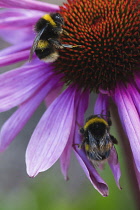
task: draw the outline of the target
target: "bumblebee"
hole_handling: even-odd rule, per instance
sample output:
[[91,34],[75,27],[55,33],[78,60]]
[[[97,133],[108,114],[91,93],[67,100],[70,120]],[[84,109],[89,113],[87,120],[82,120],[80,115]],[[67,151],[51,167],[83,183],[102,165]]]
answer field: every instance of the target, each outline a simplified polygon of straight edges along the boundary
[[115,137],[111,135],[110,134],[110,127],[112,123],[109,115],[107,120],[106,121],[103,117],[105,116],[101,115],[91,115],[91,116],[87,118],[84,127],[83,126],[80,130],[80,132],[83,137],[82,143],[78,146],[81,148],[85,147],[84,148],[86,152],[88,159],[93,163],[97,163],[97,162],[106,160],[109,157],[111,149],[115,146],[113,145],[118,143]]
[[61,49],[65,47],[71,48],[74,46],[70,45],[62,44],[60,41],[60,37],[62,33],[68,34],[67,33],[67,32],[63,30],[62,26],[64,25],[64,21],[62,16],[58,13],[49,13],[51,14],[46,14],[39,19],[35,25],[34,29],[37,34],[34,40],[32,47],[30,51],[30,55],[29,60],[31,60],[34,53],[35,52],[38,58],[46,62],[53,62],[57,59],[59,55],[57,49]]

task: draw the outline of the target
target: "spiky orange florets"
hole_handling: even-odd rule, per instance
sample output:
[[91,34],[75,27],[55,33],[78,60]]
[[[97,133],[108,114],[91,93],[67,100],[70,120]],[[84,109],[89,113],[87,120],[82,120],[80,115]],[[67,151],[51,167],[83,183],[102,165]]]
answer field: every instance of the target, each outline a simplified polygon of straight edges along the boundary
[[62,35],[62,43],[71,44],[78,47],[71,48],[65,48],[60,51],[60,57],[55,63],[56,70],[63,73],[65,82],[70,83],[75,83],[84,88],[89,88],[90,90],[102,88],[102,89],[109,90],[115,88],[117,82],[123,81],[126,84],[132,76],[134,71],[139,64],[140,66],[140,1],[128,0],[69,0],[67,4],[60,8],[60,12],[65,21],[64,29],[68,34]]

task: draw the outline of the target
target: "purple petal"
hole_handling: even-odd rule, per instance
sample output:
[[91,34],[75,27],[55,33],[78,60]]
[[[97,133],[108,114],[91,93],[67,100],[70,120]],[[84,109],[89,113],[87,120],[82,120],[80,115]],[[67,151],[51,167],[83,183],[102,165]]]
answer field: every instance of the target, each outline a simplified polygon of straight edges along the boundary
[[60,95],[63,85],[62,83],[58,83],[56,87],[55,85],[55,87],[52,91],[51,90],[47,96],[46,95],[45,102],[47,107],[50,106],[51,103]]
[[140,172],[138,171],[136,166],[134,162],[134,164],[135,172],[138,184],[138,185],[140,189]]
[[81,125],[82,127],[84,120],[84,114],[88,106],[88,101],[89,93],[85,92],[82,96],[78,107],[77,117],[76,122],[77,122],[76,127],[74,145],[74,149],[76,153],[76,155],[79,161],[81,166],[85,172],[85,173],[92,184],[95,188],[97,190],[102,194],[100,195],[107,196],[108,194],[108,188],[105,182],[104,181],[97,172],[93,165],[91,163],[88,159],[83,149],[79,149],[77,145],[81,143],[81,137],[78,131],[79,129],[79,125]]
[[76,153],[77,159],[78,159],[80,164],[89,180],[90,180],[91,183],[94,187],[101,195],[105,197],[108,196],[108,189],[107,185],[97,172],[95,168],[93,166],[89,161],[86,156],[82,155],[80,155],[82,154],[77,152],[79,151],[75,151],[78,153]]
[[33,134],[27,148],[26,155],[27,173],[32,177],[36,176],[38,173],[46,170],[52,166],[58,159],[62,153],[65,147],[69,137],[73,120],[74,109],[75,91],[73,88],[69,87],[67,90],[62,93],[49,107],[42,117]]
[[[70,135],[65,148],[60,158],[61,170],[63,175],[66,181],[67,180],[69,179],[68,176],[68,170],[70,163],[71,150],[72,148],[74,136],[75,126],[76,122],[77,124],[76,120],[76,117],[74,112],[73,123],[72,121],[72,126],[71,130]],[[76,111],[78,102],[79,102],[80,97],[80,93],[79,90],[76,94],[76,102],[74,106],[75,107],[75,111]]]
[[24,51],[23,51],[12,54],[0,57],[0,67],[8,65],[19,62],[20,61],[27,60],[29,57],[30,50],[26,50]]
[[[81,98],[79,102],[77,114],[77,120],[76,118],[77,126],[81,125],[79,126],[83,126],[84,120],[84,115],[88,107],[89,101],[89,91],[84,91],[81,96]],[[79,131],[79,128],[78,129]]]
[[34,17],[27,17],[23,16],[17,17],[8,17],[0,18],[0,29],[2,30],[4,28],[17,28],[21,29],[20,28],[22,29],[22,27],[28,27],[26,26],[32,27],[41,16],[37,16],[37,15]]
[[10,9],[12,8],[8,9],[7,8],[5,9],[1,9],[0,12],[0,19],[6,17],[4,18],[9,17],[14,17],[12,16],[16,17],[21,16],[26,16],[27,15],[28,17],[29,11],[28,10],[18,9],[20,10],[14,9]]
[[[38,19],[45,13],[42,12],[19,9],[17,13],[16,9],[5,9],[0,11],[0,29],[1,27],[0,33],[0,37],[1,37],[6,41],[15,44],[19,43],[17,44],[23,45],[23,41],[27,41],[31,40],[33,41],[35,35],[33,32],[33,26]],[[10,31],[10,37],[9,34],[9,29]]]
[[109,164],[112,171],[113,172],[116,183],[119,189],[121,189],[119,182],[121,175],[120,165],[118,161],[118,156],[115,148],[113,147],[111,150],[110,155],[108,159],[108,164]]
[[114,98],[118,108],[118,110],[123,127],[124,127],[129,139],[135,162],[138,169],[140,172],[140,133],[139,135],[140,123],[139,116],[137,112],[136,108],[132,99],[129,93],[129,89],[127,89],[124,87],[118,86],[120,87],[116,88]]
[[[17,44],[6,48],[0,51],[0,55],[1,57],[4,56],[17,53],[21,51],[26,51],[24,50],[30,49],[33,43],[33,41],[26,41],[25,40],[24,45],[20,43],[21,44]],[[28,56],[29,58],[29,53]]]
[[132,84],[128,84],[128,86],[129,92],[131,96],[135,106],[140,116],[140,91],[136,88],[138,87],[136,87]]
[[68,177],[68,170],[70,163],[71,152],[73,141],[74,134],[75,122],[75,115],[72,123],[72,125],[70,135],[66,145],[60,158],[61,171],[63,175],[65,180],[66,180],[70,179]]
[[[25,45],[23,43],[27,41],[32,41],[33,43],[34,37],[36,35],[34,35],[32,27],[26,27],[21,29],[12,27],[11,29],[7,28],[2,30],[0,30],[0,37],[7,42],[12,43],[10,44],[14,44],[16,45],[18,43]],[[9,34],[9,30],[10,32],[10,37]]]
[[38,107],[43,100],[47,94],[53,87],[58,81],[58,78],[54,78],[53,76],[53,80],[51,80],[44,86],[31,98],[24,103],[20,105],[20,106],[16,112],[6,121],[1,130],[0,135],[0,151],[4,151],[14,139],[22,129],[27,122]]
[[10,8],[19,8],[23,9],[38,10],[48,12],[55,12],[59,10],[59,6],[57,5],[56,5],[42,2],[30,0],[20,0],[22,1],[16,0],[0,0],[0,5],[1,7]]
[[100,93],[98,96],[98,97],[95,104],[94,111],[95,116],[97,113],[97,115],[102,113],[102,114],[106,115],[108,110],[109,103],[109,99],[108,95],[102,94]]
[[[108,160],[108,162],[112,171],[114,175],[114,177],[116,181],[116,183],[120,190],[119,180],[121,175],[120,166],[118,162],[117,154],[115,149],[114,147],[111,151],[110,156]],[[103,94],[99,94],[99,95],[96,102],[94,112],[96,114],[104,113],[102,114],[107,115],[108,108],[109,104],[109,99],[108,95]]]
[[14,107],[22,103],[34,94],[47,80],[52,74],[51,69],[48,65],[44,65],[44,63],[38,62],[38,64],[33,64],[31,63],[20,68],[18,68],[14,70],[0,75],[0,111],[5,111]]

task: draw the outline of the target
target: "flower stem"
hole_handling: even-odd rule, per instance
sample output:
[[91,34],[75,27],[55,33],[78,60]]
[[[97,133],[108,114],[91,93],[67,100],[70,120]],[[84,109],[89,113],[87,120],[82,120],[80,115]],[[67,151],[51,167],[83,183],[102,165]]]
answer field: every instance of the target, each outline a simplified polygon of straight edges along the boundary
[[127,170],[128,177],[130,181],[130,185],[131,187],[132,193],[137,209],[140,209],[140,194],[139,185],[135,171],[134,161],[132,152],[129,141],[125,133],[121,124],[121,122],[118,114],[117,107],[113,104],[115,103],[111,103],[111,109],[112,117],[114,120],[116,125],[116,129],[120,139],[122,140],[118,143],[120,144],[121,142],[125,159],[125,163]]

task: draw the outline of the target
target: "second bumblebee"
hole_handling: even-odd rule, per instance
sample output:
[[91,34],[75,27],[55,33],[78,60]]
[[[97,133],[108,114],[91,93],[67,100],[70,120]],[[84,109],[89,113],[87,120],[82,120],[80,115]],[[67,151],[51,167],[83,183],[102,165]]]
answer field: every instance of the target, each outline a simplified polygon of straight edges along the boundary
[[116,138],[110,134],[109,129],[110,131],[111,121],[109,116],[107,122],[103,117],[102,115],[92,115],[86,119],[86,122],[83,128],[80,129],[80,133],[82,134],[83,138],[82,143],[79,145],[81,149],[82,148],[84,147],[88,158],[93,163],[106,160],[109,157],[111,150],[117,142]]

